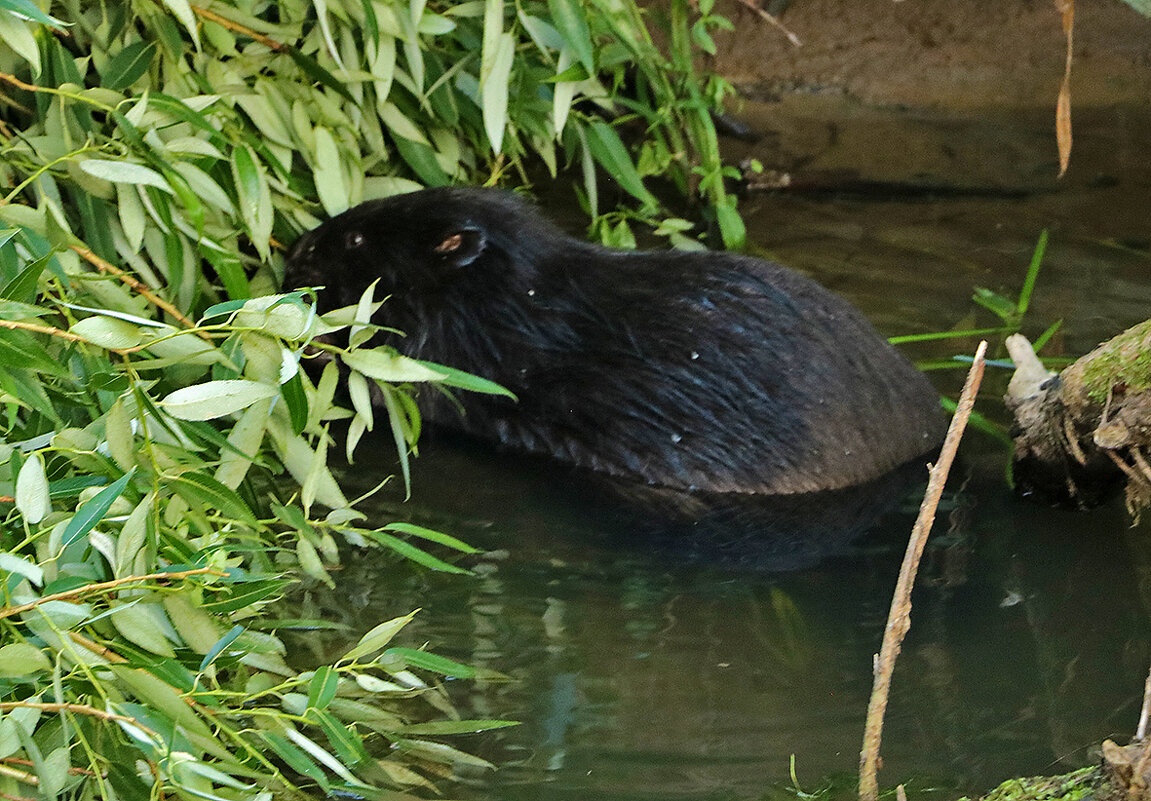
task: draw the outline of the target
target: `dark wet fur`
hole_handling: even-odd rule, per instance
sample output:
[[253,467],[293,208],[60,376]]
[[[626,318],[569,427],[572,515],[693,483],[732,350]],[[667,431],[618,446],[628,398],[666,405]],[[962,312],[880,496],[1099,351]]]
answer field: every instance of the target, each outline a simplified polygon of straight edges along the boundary
[[289,259],[287,286],[327,285],[320,297],[321,311],[354,303],[372,280],[380,279],[376,297],[390,296],[375,321],[406,332],[406,337],[381,334],[375,344],[389,344],[408,355],[446,364],[492,379],[514,392],[520,401],[459,392],[464,413],[437,393],[424,393],[420,402],[427,420],[517,449],[548,454],[574,464],[667,487],[722,492],[787,493],[826,490],[865,482],[929,451],[939,443],[943,422],[936,395],[922,375],[884,341],[853,307],[802,276],[768,261],[718,253],[622,252],[591,245],[566,236],[513,195],[489,190],[455,188],[428,190],[360,205],[300,238]]

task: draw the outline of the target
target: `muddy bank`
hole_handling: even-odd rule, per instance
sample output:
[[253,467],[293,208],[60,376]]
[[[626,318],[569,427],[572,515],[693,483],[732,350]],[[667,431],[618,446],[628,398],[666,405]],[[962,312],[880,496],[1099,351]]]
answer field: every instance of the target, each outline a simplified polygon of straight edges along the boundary
[[[1066,46],[1058,13],[1052,0],[1011,0],[997,4],[979,0],[928,0],[901,2],[894,0],[793,0],[779,18],[804,42],[802,47],[791,46],[783,35],[735,0],[720,0],[716,9],[734,21],[736,31],[716,37],[718,51],[711,66],[734,81],[748,97],[763,99],[789,92],[846,93],[868,103],[943,108],[992,106],[1053,105],[1063,73]],[[1072,94],[1075,104],[1102,105],[1151,99],[1151,21],[1118,0],[1078,0],[1076,8]]]

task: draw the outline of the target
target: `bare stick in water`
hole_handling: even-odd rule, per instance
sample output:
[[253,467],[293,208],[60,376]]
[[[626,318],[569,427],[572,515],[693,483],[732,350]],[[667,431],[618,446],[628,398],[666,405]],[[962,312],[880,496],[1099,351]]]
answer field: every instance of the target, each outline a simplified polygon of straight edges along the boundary
[[878,797],[878,765],[883,722],[889,695],[892,674],[902,641],[910,627],[911,593],[919,563],[951,465],[973,406],[983,373],[986,344],[984,340],[978,348],[937,462],[930,470],[928,486],[909,541],[896,586],[880,652],[876,659],[873,689],[869,704],[861,753],[859,794],[861,801],[875,801]]
[[1151,671],[1145,682],[1143,703],[1135,737],[1136,740],[1143,740],[1147,734],[1149,720],[1151,720]]

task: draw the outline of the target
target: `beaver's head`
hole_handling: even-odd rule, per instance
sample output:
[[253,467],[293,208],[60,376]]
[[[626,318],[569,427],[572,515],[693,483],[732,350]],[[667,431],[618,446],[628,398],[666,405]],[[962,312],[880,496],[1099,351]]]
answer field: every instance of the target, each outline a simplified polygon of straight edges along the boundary
[[286,261],[285,289],[325,286],[319,294],[320,312],[355,303],[372,281],[380,281],[374,297],[392,296],[395,300],[415,302],[454,293],[477,300],[489,291],[504,291],[532,272],[538,248],[549,246],[558,234],[527,205],[509,193],[471,188],[437,188],[366,202],[333,218],[297,239]]

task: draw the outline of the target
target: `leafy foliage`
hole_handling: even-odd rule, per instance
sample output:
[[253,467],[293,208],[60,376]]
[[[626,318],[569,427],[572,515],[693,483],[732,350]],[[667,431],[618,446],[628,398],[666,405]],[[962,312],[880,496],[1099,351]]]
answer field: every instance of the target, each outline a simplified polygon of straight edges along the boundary
[[[430,786],[428,778],[485,762],[430,738],[507,726],[506,721],[458,721],[436,677],[476,678],[478,670],[393,641],[413,616],[381,622],[335,663],[303,672],[285,660],[285,645],[264,620],[295,572],[327,584],[343,547],[369,548],[432,570],[464,572],[455,558],[472,550],[450,536],[406,524],[368,525],[327,465],[333,425],[346,426],[346,458],[377,424],[395,439],[404,474],[421,425],[410,389],[421,382],[485,393],[502,389],[451,369],[364,346],[374,332],[371,290],[356,306],[318,318],[302,293],[274,295],[281,272],[280,242],[363,199],[450,181],[501,183],[576,168],[582,200],[604,240],[628,244],[633,221],[651,222],[678,245],[691,246],[688,221],[664,218],[649,180],[656,175],[684,193],[699,192],[726,244],[743,239],[709,116],[727,91],[726,83],[696,74],[691,49],[710,46],[709,28],[725,24],[705,1],[691,20],[687,0],[672,0],[667,13],[670,59],[659,53],[632,0],[430,3],[419,0],[244,0],[140,2],[0,0],[0,543],[0,793],[10,798],[133,798],[173,792],[206,798],[261,799],[296,788],[379,798]],[[339,364],[348,376],[349,411],[334,404]],[[633,203],[600,215],[599,198],[611,194]],[[315,354],[324,367],[314,383],[299,365]],[[348,329],[346,349],[325,335]]]

